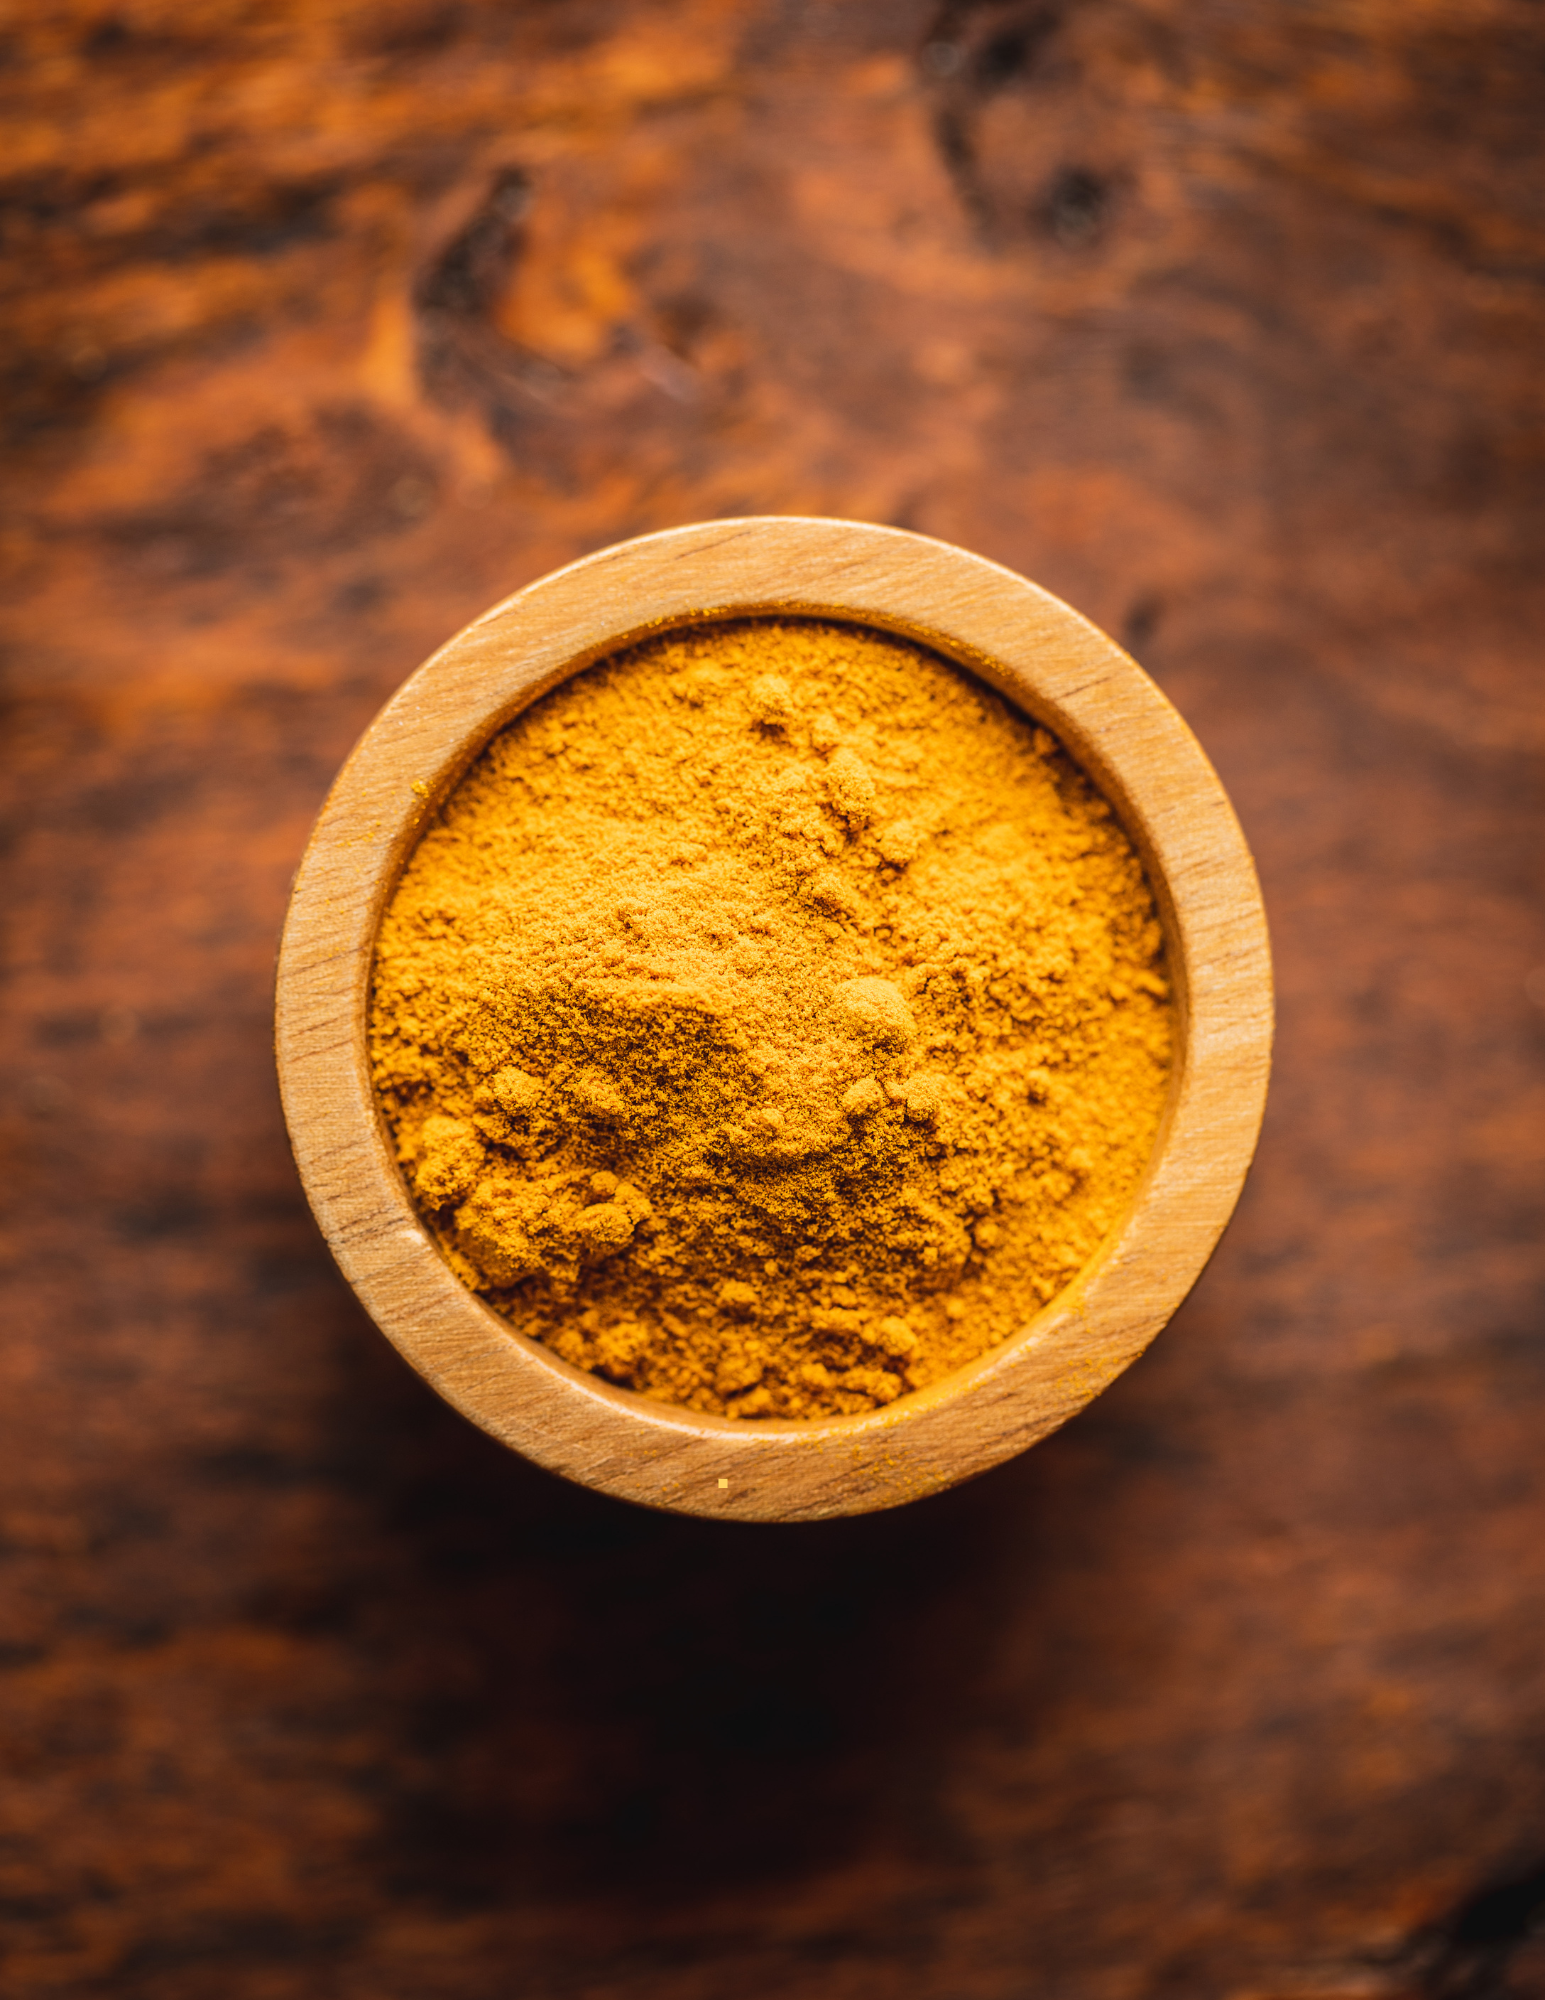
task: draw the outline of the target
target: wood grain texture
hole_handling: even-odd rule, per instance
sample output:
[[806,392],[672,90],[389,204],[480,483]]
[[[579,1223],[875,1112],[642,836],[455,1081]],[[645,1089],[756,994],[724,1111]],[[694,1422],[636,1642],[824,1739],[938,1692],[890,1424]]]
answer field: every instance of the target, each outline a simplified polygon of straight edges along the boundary
[[[1172,706],[1121,649],[1053,597],[996,565],[916,534],[846,522],[768,517],[682,527],[605,550],[533,584],[476,620],[413,675],[367,731],[327,799],[296,879],[278,971],[277,1055],[290,1135],[315,1214],[347,1277],[383,1331],[444,1396],[495,1436],[553,1471],[616,1496],[680,1512],[750,1520],[800,1520],[871,1511],[936,1494],[1037,1442],[1091,1400],[1145,1349],[1195,1282],[1239,1198],[1263,1112],[1273,1023],[1266,923],[1250,855],[1219,781]],[[1015,1338],[944,1381],[865,1417],[808,1423],[742,1423],[680,1410],[605,1384],[519,1332],[455,1278],[417,1214],[390,1148],[369,1075],[367,1019],[370,968],[380,916],[421,829],[490,735],[562,678],[647,633],[709,618],[778,611],[834,616],[903,632],[976,669],[1058,736],[1117,804],[1143,854],[1163,916],[1178,1000],[1177,1065],[1160,1137],[1129,1214],[1085,1270]]]
[[[5,789],[0,1401],[0,1988],[100,2000],[1056,2000],[1537,2000],[1545,1865],[1545,789],[1543,16],[1532,0],[1453,6],[1260,0],[546,0],[39,0],[5,17],[0,334]],[[272,1082],[273,958],[294,869],[338,765],[407,672],[498,595],[592,550],[687,520],[771,512],[881,520],[979,550],[1079,605],[1134,654],[1193,726],[1240,813],[1271,912],[1279,1036],[1259,1155],[1220,1251],[1162,1338],[1074,1423],[1019,1458],[924,1504],[815,1525],[741,1525],[633,1509],[548,1476],[469,1426],[402,1364],[356,1303],[306,1210]]]

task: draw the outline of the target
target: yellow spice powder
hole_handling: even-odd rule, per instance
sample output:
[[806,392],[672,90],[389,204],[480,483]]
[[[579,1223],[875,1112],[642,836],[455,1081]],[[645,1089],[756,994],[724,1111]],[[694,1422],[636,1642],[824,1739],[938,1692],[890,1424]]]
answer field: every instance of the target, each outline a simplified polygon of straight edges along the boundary
[[814,1418],[867,1411],[940,1378],[1016,1332],[1085,1264],[1127,1205],[1153,1146],[1167,1087],[1171,1030],[1161,931],[1139,859],[1107,804],[1050,736],[973,678],[915,645],[866,629],[815,620],[761,619],[696,627],[652,640],[578,675],[492,740],[422,838],[386,912],[377,946],[372,1013],[374,1075],[412,1192],[454,1270],[506,1317],[575,1365],[661,1400],[738,1417]]

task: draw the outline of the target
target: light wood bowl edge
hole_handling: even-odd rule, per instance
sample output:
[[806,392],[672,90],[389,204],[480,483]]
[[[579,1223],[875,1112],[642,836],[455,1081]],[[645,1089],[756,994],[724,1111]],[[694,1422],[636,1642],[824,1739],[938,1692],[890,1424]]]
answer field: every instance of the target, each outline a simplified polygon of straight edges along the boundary
[[[756,517],[671,530],[608,548],[533,583],[470,624],[419,669],[378,714],[331,788],[297,874],[277,969],[276,1042],[282,1094],[297,1163],[317,1220],[345,1275],[381,1329],[441,1394],[492,1435],[563,1476],[640,1504],[721,1518],[809,1520],[893,1506],[952,1485],[1030,1446],[1076,1413],[1144,1350],[1196,1281],[1233,1210],[1255,1147],[1269,1072],[1273,996],[1266,922],[1251,856],[1223,788],[1186,725],[1146,675],[1115,643],[1050,594],[986,559],[902,530],[798,517]],[[1017,1336],[947,1380],[867,1416],[808,1424],[744,1422],[698,1415],[605,1385],[515,1330],[455,1278],[415,1212],[388,1142],[370,1079],[364,1029],[371,957],[382,908],[421,829],[489,736],[566,675],[652,631],[700,619],[779,611],[838,617],[911,635],[980,674],[1057,734],[1106,792],[1139,846],[1160,902],[1180,1016],[1179,1056],[1161,1135],[1136,1200],[1089,1267]]]

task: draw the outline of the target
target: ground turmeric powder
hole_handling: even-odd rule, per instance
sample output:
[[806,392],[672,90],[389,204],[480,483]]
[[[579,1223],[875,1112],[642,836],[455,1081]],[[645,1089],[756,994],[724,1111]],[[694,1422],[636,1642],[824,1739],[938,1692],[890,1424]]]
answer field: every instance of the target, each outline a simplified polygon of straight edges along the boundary
[[1129,1202],[1155,1139],[1167,1085],[1171,1031],[1161,931],[1140,862],[1107,803],[1049,735],[962,670],[894,636],[830,621],[772,618],[703,625],[656,638],[587,670],[545,697],[488,744],[418,844],[384,916],[376,951],[371,1021],[374,1076],[412,1193],[456,1273],[514,1323],[578,1367],[667,1402],[738,1417],[815,1418],[869,1411],[945,1375],[1020,1329],[1088,1260]]

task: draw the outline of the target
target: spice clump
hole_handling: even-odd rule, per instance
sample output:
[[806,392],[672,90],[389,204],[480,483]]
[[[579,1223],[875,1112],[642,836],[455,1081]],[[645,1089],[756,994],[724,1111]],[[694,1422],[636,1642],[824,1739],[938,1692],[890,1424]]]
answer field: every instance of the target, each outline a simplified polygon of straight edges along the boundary
[[550,693],[488,744],[417,845],[384,917],[377,945],[371,1017],[373,1073],[411,1190],[456,1273],[514,1323],[576,1366],[658,1399],[728,1416],[808,1419],[869,1411],[940,1378],[1016,1332],[1085,1265],[1128,1204],[1154,1143],[1167,1087],[1171,1030],[1161,931],[1139,859],[1108,805],[1049,735],[963,671],[891,635],[819,620],[759,619],[693,627],[613,656]]

